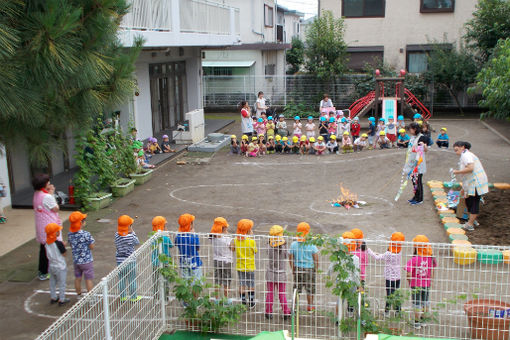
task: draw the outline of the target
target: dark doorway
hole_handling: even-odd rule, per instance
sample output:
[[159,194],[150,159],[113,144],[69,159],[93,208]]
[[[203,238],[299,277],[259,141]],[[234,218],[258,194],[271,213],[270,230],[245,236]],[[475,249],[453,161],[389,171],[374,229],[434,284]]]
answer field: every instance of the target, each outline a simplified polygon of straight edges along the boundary
[[173,129],[177,124],[184,121],[184,115],[187,109],[186,76],[185,61],[173,62],[153,64],[149,65],[151,99],[152,121],[153,133],[156,134],[161,131]]

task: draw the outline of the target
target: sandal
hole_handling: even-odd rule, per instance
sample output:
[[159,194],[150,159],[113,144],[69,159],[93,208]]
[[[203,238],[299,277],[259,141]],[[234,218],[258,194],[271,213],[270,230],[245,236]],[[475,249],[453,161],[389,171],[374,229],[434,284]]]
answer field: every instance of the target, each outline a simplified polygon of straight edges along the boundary
[[0,224],[3,224],[7,222],[7,218],[4,216],[0,216]]

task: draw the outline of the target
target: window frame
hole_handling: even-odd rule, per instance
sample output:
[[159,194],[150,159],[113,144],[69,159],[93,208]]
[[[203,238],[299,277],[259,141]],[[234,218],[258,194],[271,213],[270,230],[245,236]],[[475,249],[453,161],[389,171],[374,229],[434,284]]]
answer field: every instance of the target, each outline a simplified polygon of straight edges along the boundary
[[451,13],[455,12],[455,0],[451,0],[452,2],[452,7],[450,8],[443,8],[445,9],[439,8],[432,9],[428,8],[424,8],[424,0],[420,0],[420,13]]
[[[264,26],[268,28],[270,28],[274,27],[274,19],[275,21],[274,14],[274,7],[264,4]],[[271,25],[266,24],[268,23],[269,16],[271,21]],[[270,8],[271,10],[272,15],[270,16],[268,14]]]
[[[346,16],[345,13],[345,2],[346,1],[342,0],[342,17],[349,18],[347,19],[366,18],[383,18],[385,17],[386,7],[386,0],[379,0],[383,2],[383,11],[382,15],[373,15],[367,16],[369,15],[353,16]],[[363,1],[363,12],[365,12],[366,6],[366,0],[361,0],[359,1]]]

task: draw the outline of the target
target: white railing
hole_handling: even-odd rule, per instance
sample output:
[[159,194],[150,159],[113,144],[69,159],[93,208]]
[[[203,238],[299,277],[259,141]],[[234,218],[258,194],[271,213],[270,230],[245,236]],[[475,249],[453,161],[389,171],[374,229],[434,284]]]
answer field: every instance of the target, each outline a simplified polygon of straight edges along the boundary
[[185,33],[196,33],[226,35],[238,35],[240,31],[239,22],[239,9],[213,2],[204,0],[129,0],[130,6],[129,13],[125,15],[120,25],[121,29],[128,30],[157,31],[167,31]]
[[[479,314],[478,319],[482,324],[470,324],[464,309],[467,301],[475,299],[488,299],[501,303],[510,303],[510,259],[492,254],[494,265],[477,260],[473,263],[461,265],[454,255],[452,244],[431,244],[437,266],[434,271],[429,299],[431,316],[426,322],[427,326],[414,330],[414,312],[411,300],[412,291],[406,279],[405,263],[413,257],[414,246],[412,242],[404,242],[402,247],[401,270],[402,316],[397,318],[393,309],[389,317],[385,314],[386,293],[385,286],[384,261],[376,261],[367,255],[364,298],[370,305],[369,312],[378,324],[384,324],[398,332],[427,337],[466,339],[474,338],[476,333],[485,332],[485,328],[491,328],[496,337],[490,339],[508,338],[508,331],[510,307],[489,306]],[[111,339],[156,339],[165,329],[199,331],[197,320],[185,320],[181,318],[184,310],[182,303],[176,300],[171,289],[169,295],[165,296],[164,282],[154,264],[156,234],[143,244],[135,253],[136,264],[124,264],[116,268],[89,293],[51,326],[37,339],[110,339],[106,334],[110,333]],[[313,304],[316,312],[308,313],[306,291],[300,292],[295,318],[295,335],[301,338],[327,339],[338,338],[357,338],[355,329],[341,334],[334,322],[339,318],[354,318],[347,308],[347,304],[338,299],[326,285],[330,264],[329,255],[319,253],[319,264],[315,282],[310,283],[315,291]],[[273,295],[272,319],[266,319],[268,289],[266,278],[266,269],[269,263],[269,237],[265,235],[252,235],[257,244],[255,279],[255,307],[242,314],[239,322],[223,328],[220,333],[251,335],[264,331],[292,330],[291,318],[285,318],[276,288]],[[203,262],[202,271],[204,279],[213,284],[214,270],[212,245],[208,234],[198,234],[200,241],[200,256]],[[121,301],[121,296],[130,290],[120,290],[120,277],[136,282],[136,294],[142,297],[138,302]],[[288,308],[292,309],[294,278],[287,259],[283,281]],[[238,294],[239,282],[235,267],[235,254],[232,268],[232,281],[229,292],[232,303],[242,303]],[[383,253],[388,249],[389,240],[365,240],[366,247],[377,253]],[[471,246],[477,252],[510,250],[510,247]],[[175,246],[170,252],[178,264],[178,250]],[[500,322],[506,330],[497,330],[492,322]],[[285,237],[287,248],[295,240],[291,237]],[[174,240],[175,232],[164,232]],[[409,240],[415,235],[405,235]],[[129,271],[129,265],[137,271]]]

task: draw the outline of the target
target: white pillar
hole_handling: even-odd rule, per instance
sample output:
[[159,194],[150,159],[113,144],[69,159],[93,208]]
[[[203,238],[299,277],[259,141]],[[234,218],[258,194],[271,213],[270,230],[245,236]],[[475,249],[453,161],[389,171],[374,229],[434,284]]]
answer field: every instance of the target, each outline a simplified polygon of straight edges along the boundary
[[171,28],[173,33],[180,33],[180,0],[171,0],[171,22],[172,28]]

